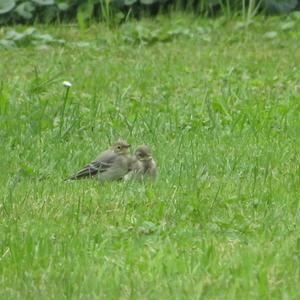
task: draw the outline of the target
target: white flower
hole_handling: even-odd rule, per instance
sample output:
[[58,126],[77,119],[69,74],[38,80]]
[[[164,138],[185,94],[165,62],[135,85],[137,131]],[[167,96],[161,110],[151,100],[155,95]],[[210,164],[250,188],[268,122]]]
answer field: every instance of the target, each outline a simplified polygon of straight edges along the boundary
[[72,83],[68,81],[64,81],[63,83],[64,87],[70,88],[72,85]]

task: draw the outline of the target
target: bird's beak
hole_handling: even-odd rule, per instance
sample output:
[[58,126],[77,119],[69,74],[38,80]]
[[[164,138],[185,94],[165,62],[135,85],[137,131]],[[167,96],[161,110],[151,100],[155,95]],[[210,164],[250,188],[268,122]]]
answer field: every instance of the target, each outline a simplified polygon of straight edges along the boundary
[[124,145],[124,153],[128,153],[129,151],[130,145],[128,144],[126,145]]
[[141,161],[148,161],[152,159],[152,156],[147,156],[142,158],[138,159]]

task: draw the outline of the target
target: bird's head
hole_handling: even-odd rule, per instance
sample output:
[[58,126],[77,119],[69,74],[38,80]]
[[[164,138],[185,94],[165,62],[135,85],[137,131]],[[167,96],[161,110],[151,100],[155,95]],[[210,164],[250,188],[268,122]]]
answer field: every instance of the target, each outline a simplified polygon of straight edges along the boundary
[[113,151],[118,154],[127,154],[129,151],[129,149],[131,145],[129,144],[125,141],[120,140],[113,145],[112,146]]
[[152,159],[152,155],[150,150],[147,146],[143,145],[139,146],[138,146],[135,152],[135,154],[136,158],[140,161],[148,161]]

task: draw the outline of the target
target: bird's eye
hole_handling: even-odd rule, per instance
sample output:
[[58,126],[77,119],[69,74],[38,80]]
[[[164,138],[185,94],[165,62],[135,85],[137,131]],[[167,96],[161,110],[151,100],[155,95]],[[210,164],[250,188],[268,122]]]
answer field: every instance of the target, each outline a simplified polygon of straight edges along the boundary
[[118,147],[117,145],[117,149],[119,149],[120,151],[121,147],[120,144]]

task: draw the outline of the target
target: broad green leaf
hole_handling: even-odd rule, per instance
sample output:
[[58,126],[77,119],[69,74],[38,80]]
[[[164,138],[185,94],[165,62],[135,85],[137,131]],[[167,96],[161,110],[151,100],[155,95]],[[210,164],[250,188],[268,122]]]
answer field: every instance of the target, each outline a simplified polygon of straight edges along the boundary
[[0,41],[0,49],[1,47],[4,48],[9,48],[14,47],[16,46],[14,42],[10,40],[2,39]]
[[267,13],[287,13],[291,11],[296,8],[298,1],[296,0],[265,0],[264,2],[265,8]]
[[300,12],[299,11],[295,11],[293,12],[289,15],[293,18],[291,19],[300,20]]
[[39,5],[44,6],[51,5],[55,4],[55,1],[53,0],[32,0],[32,2],[34,2]]
[[20,33],[15,31],[11,31],[7,33],[5,37],[8,40],[10,40],[14,42],[17,46],[24,45],[28,45],[30,43],[31,37],[32,36],[25,34],[27,33]]
[[288,21],[290,22],[285,22],[279,27],[283,30],[289,30],[295,27],[296,23],[294,21]]
[[129,6],[132,5],[138,1],[136,0],[124,0],[124,5],[125,5]]
[[150,5],[157,2],[159,0],[140,0],[141,3],[146,5]]
[[25,36],[21,33],[19,33],[14,30],[10,30],[12,31],[8,31],[6,34],[5,38],[8,40],[12,40],[16,41],[20,40]]
[[29,28],[22,32],[18,32],[14,30],[8,31],[5,37],[6,41],[7,40],[13,41],[17,46],[22,46],[30,44],[33,39],[35,39],[36,30],[32,27],[29,27]]
[[57,5],[59,10],[64,11],[68,10],[69,8],[69,4],[65,2],[61,2],[63,3],[58,3]]
[[264,34],[264,38],[265,37],[269,39],[273,39],[277,37],[278,35],[279,34],[275,31],[269,31],[271,32],[267,32]]
[[33,12],[35,9],[34,5],[33,3],[29,1],[26,1],[17,6],[17,8],[15,10],[19,16],[20,16],[25,19],[31,19],[33,16]]
[[10,11],[14,8],[16,3],[15,4],[15,0],[0,0],[0,14],[4,14]]
[[50,43],[56,40],[49,34],[38,34],[34,37],[37,39],[46,43],[50,42],[48,43]]
[[23,34],[29,36],[27,35],[31,35],[35,33],[36,31],[37,30],[33,27],[30,27],[26,29],[23,33]]

